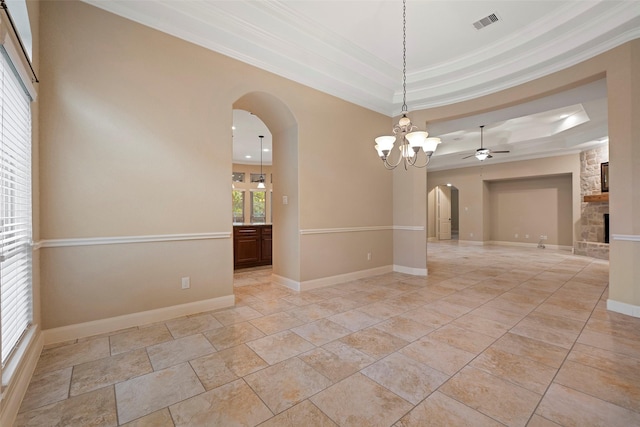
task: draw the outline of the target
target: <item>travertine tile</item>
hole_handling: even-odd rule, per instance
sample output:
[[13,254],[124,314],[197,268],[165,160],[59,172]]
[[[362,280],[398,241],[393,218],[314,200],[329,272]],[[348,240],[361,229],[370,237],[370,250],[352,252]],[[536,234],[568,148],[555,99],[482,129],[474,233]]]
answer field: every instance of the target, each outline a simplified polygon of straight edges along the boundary
[[315,346],[298,335],[290,331],[284,331],[279,333],[272,335],[250,342],[246,344],[263,359],[271,365],[312,349]]
[[291,331],[299,335],[303,338],[317,346],[323,345],[329,342],[343,337],[351,333],[350,330],[338,324],[327,319],[321,319],[317,321],[293,328]]
[[316,304],[312,304],[307,306],[301,307],[288,312],[298,318],[304,322],[310,322],[331,316],[335,312],[326,308],[321,307]]
[[497,349],[530,359],[554,368],[559,368],[568,353],[568,349],[531,338],[511,333],[507,333],[493,344],[492,347]]
[[494,342],[494,338],[490,336],[458,327],[453,325],[453,324],[446,325],[428,335],[431,339],[445,343],[468,352],[478,354]]
[[350,310],[329,317],[328,319],[352,331],[357,331],[378,323],[382,321],[382,319],[357,310]]
[[43,350],[35,370],[35,374],[39,374],[73,366],[78,364],[103,358],[109,356],[109,339],[105,337],[99,339],[81,342],[61,347],[52,348],[48,350]]
[[596,368],[603,371],[622,376],[635,381],[640,385],[640,359],[586,345],[576,343],[572,350],[568,355],[567,360],[579,363]]
[[201,393],[205,391],[202,385],[188,363],[183,363],[166,369],[141,376],[116,384],[115,387],[117,402],[118,418],[120,423],[125,423],[149,414],[170,405]]
[[221,350],[236,346],[265,336],[265,334],[259,330],[249,322],[245,322],[241,323],[237,323],[223,328],[219,328],[209,331],[203,332],[203,334],[217,350]]
[[149,373],[153,370],[145,349],[139,349],[131,352],[125,353],[91,362],[88,362],[74,367],[70,390],[70,395],[74,396],[120,382],[145,374]]
[[371,304],[365,305],[358,308],[358,311],[365,313],[371,316],[382,320],[387,319],[394,316],[399,315],[409,310],[405,307],[397,305],[388,304],[387,302],[377,302]]
[[174,339],[165,324],[157,324],[155,325],[124,333],[110,336],[111,355],[115,355],[133,350],[168,341]]
[[76,427],[106,427],[118,425],[118,417],[116,411],[116,405],[113,387],[107,387],[64,400],[30,411],[19,413],[13,427],[32,427],[53,426]]
[[566,361],[561,368],[554,382],[584,393],[615,404],[628,409],[640,412],[640,382],[637,374],[629,376],[624,373],[606,371],[593,367],[570,361]]
[[261,317],[263,314],[257,311],[249,306],[239,306],[237,307],[211,312],[211,315],[217,320],[226,326],[231,325],[237,323],[244,322],[256,318]]
[[314,349],[299,356],[303,361],[334,382],[337,382],[357,372],[375,361],[372,357],[345,344],[338,341],[334,341],[325,345],[324,347]]
[[366,426],[371,427],[391,425],[412,408],[411,404],[360,373],[357,373],[349,377],[317,394],[310,399],[320,410],[326,414],[340,426]]
[[493,338],[499,338],[507,332],[509,328],[503,324],[480,316],[474,315],[473,313],[469,313],[451,322],[451,325],[492,337]]
[[376,359],[379,359],[407,345],[409,343],[402,339],[375,328],[369,328],[357,332],[340,339],[341,342],[350,346]]
[[470,365],[476,368],[521,386],[536,393],[543,394],[551,382],[557,371],[556,369],[548,366],[520,356],[490,347],[473,360]]
[[197,334],[155,345],[147,347],[147,352],[152,365],[155,371],[161,370],[170,366],[176,365],[214,352],[216,351],[206,338],[201,334]]
[[534,414],[527,425],[527,427],[561,427],[560,425],[540,416],[536,414]]
[[538,415],[564,426],[588,426],[624,427],[640,425],[640,413],[626,409],[609,402],[604,401],[564,386],[554,383],[550,387],[536,411]]
[[499,427],[504,425],[471,408],[441,393],[436,391],[412,410],[397,423],[395,427],[441,427],[445,426],[468,427]]
[[420,363],[410,358],[399,353],[394,353],[386,357],[362,370],[362,373],[386,388],[413,404],[416,405],[447,380],[449,376],[426,365]]
[[245,382],[240,379],[233,382],[175,404],[169,408],[175,421],[175,427],[186,426],[253,426],[257,425],[273,416],[271,412]]
[[408,342],[414,341],[424,336],[433,331],[433,328],[412,320],[405,317],[396,316],[374,326],[375,328],[383,331],[395,336],[403,339]]
[[557,316],[534,312],[528,315],[509,332],[542,341],[568,349],[573,345],[584,325],[583,322]]
[[28,411],[56,402],[66,399],[69,395],[69,385],[71,380],[72,368],[70,367],[54,371],[46,371],[33,376],[22,402],[20,412]]
[[472,360],[476,355],[435,340],[427,336],[399,350],[401,353],[417,361],[436,369],[449,375],[453,375],[455,373]]
[[514,326],[521,320],[525,317],[526,313],[516,313],[502,310],[494,308],[488,308],[485,304],[469,313],[468,315],[471,316],[471,315],[487,319],[492,320],[501,324],[506,327],[510,328]]
[[289,313],[283,312],[276,313],[249,321],[253,325],[265,334],[269,335],[299,326],[304,322]]
[[[225,384],[237,380],[238,376],[228,368],[226,360],[222,358],[218,352],[207,356],[201,357],[189,362],[206,390],[210,390]],[[266,366],[266,363],[260,359],[261,363],[261,366]],[[256,354],[255,358],[259,359]]]
[[278,414],[324,389],[330,385],[331,381],[298,358],[294,357],[244,377],[244,379],[265,403],[274,414]]
[[407,312],[397,317],[399,317],[415,321],[433,329],[438,328],[453,321],[456,317],[443,314],[433,310],[425,306]]
[[627,355],[636,358],[640,358],[640,341],[611,335],[606,333],[595,332],[586,328],[580,335],[577,342],[583,344]]
[[210,314],[205,313],[203,314],[176,319],[166,322],[166,325],[174,338],[179,338],[222,327],[223,325]]
[[[202,359],[203,363],[218,363],[218,361],[222,361],[227,369],[239,377],[242,377],[265,367],[269,365],[251,349],[247,345],[243,344],[238,346],[223,350],[219,352],[206,357]],[[195,361],[191,365],[198,365]],[[208,367],[204,366],[205,370]]]
[[293,309],[295,309],[297,306],[281,299],[270,299],[266,300],[262,300],[258,302],[254,303],[252,302],[248,305],[264,316]]
[[259,426],[262,427],[298,427],[302,426],[315,427],[338,427],[336,424],[313,404],[308,399],[302,402],[285,411],[272,418]]
[[175,427],[170,413],[168,407],[153,413],[137,419],[123,425],[125,427]]
[[438,390],[442,393],[503,423],[512,426],[525,426],[532,414],[542,395],[540,395],[474,368],[465,367]]

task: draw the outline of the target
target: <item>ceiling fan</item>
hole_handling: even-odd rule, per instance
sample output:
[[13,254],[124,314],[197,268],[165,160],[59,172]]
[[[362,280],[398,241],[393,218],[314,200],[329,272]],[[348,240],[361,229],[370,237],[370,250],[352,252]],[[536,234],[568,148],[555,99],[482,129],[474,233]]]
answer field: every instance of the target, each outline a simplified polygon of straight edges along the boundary
[[472,157],[476,157],[478,160],[483,161],[488,158],[493,158],[492,154],[499,153],[508,153],[511,151],[500,150],[502,151],[494,151],[483,147],[483,131],[484,125],[480,125],[481,133],[481,147],[475,151],[476,153],[465,157],[462,159],[466,159]]

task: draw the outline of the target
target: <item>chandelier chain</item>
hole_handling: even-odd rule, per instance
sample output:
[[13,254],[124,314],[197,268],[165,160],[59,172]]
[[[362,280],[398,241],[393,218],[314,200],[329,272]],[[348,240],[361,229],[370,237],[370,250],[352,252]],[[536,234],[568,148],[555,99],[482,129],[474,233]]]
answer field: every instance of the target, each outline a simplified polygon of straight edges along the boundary
[[402,113],[406,113],[408,110],[406,102],[406,0],[403,0],[403,98]]

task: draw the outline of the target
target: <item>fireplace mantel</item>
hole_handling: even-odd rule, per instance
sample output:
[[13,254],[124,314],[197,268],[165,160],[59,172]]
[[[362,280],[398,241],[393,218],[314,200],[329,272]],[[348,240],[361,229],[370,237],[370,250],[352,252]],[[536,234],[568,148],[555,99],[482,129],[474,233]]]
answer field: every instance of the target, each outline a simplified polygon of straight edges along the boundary
[[609,200],[609,193],[604,193],[600,194],[592,195],[587,195],[583,197],[584,202],[608,202]]

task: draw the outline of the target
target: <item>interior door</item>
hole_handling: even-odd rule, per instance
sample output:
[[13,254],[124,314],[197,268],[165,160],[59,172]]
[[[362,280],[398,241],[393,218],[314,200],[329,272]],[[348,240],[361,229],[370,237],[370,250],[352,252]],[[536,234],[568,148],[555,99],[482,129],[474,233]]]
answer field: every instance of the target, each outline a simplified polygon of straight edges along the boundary
[[436,214],[437,234],[438,240],[451,240],[451,188],[447,186],[438,186],[436,189]]

